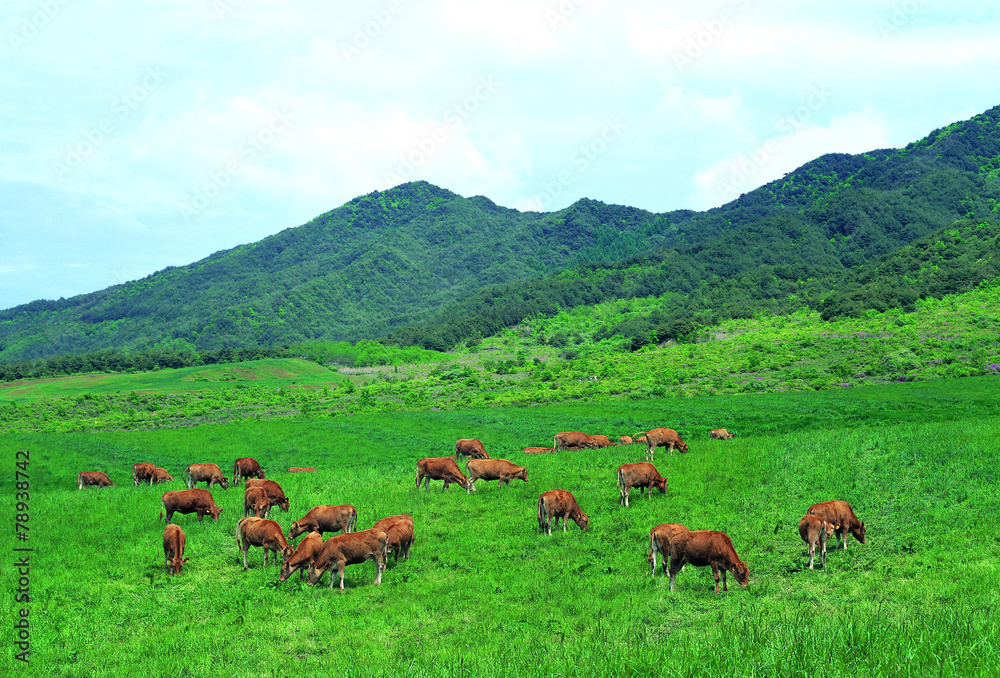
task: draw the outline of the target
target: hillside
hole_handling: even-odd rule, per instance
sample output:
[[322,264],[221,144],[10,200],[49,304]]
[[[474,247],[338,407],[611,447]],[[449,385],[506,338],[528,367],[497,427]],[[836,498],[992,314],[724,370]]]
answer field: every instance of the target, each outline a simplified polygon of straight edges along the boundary
[[[1000,186],[1000,107],[934,132],[905,148],[855,155],[829,154],[724,206],[704,212],[683,210],[656,215],[644,210],[584,200],[556,213],[527,213],[500,207],[483,197],[465,198],[421,181],[362,196],[303,225],[185,266],[165,269],[142,280],[67,299],[35,302],[0,312],[0,360],[11,361],[105,349],[132,350],[166,348],[205,351],[227,346],[275,346],[307,340],[349,340],[392,336],[394,341],[438,350],[497,332],[535,315],[611,300],[676,294],[655,320],[656,339],[680,337],[695,326],[763,311],[788,313],[804,303],[828,316],[858,314],[872,296],[866,289],[884,273],[925,282],[904,287],[903,295],[880,295],[882,306],[905,307],[915,299],[969,289],[995,269],[995,223]],[[945,284],[933,279],[935,268],[897,269],[891,262],[901,249],[952,226],[964,233],[986,228],[975,246],[960,236],[948,252],[967,264]]]

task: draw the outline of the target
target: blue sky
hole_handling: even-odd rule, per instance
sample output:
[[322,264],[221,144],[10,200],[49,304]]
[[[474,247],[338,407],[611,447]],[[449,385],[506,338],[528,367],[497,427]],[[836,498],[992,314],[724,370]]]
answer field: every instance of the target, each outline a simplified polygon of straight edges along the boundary
[[6,0],[0,11],[0,308],[96,291],[299,225],[359,195],[420,178],[467,196],[485,195],[502,206],[551,211],[585,197],[658,211],[718,206],[827,152],[856,152],[901,145],[999,104],[1000,19],[993,3],[928,0],[813,2],[738,0],[693,3],[667,0],[336,0],[293,2],[254,0],[176,0],[161,3]]

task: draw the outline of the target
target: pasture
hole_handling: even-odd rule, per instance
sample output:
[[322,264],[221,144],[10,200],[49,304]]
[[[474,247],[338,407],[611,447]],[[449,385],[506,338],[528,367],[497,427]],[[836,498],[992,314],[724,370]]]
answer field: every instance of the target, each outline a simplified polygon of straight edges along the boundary
[[[993,377],[802,393],[269,420],[147,431],[4,435],[0,444],[9,467],[0,486],[13,515],[15,452],[30,451],[31,653],[28,667],[14,660],[15,574],[11,552],[3,560],[4,675],[58,676],[179,675],[267,676],[374,675],[987,676],[1000,664],[1000,601],[997,446],[1000,430]],[[362,529],[388,514],[412,514],[416,536],[410,559],[390,566],[377,588],[373,563],[348,566],[344,590],[304,586],[296,576],[279,585],[277,567],[264,568],[262,550],[251,548],[246,572],[233,534],[242,510],[242,487],[211,491],[224,510],[218,523],[178,514],[173,519],[186,533],[188,564],[178,577],[164,574],[159,497],[184,484],[132,487],[131,464],[148,460],[179,477],[189,462],[215,462],[230,476],[234,458],[255,456],[291,498],[290,513],[271,512],[284,529],[316,504],[354,504]],[[715,595],[710,568],[685,567],[672,594],[660,567],[652,577],[647,562],[649,530],[665,521],[727,532],[750,571],[750,586]],[[621,463],[643,460],[643,446],[535,455],[520,453],[528,445],[548,445],[557,430],[629,435],[658,426],[675,427],[690,447],[689,455],[657,453],[654,464],[669,481],[668,494],[632,495],[629,509],[619,505],[614,473]],[[528,484],[515,479],[507,489],[480,480],[474,495],[432,480],[430,492],[415,489],[415,464],[420,457],[449,455],[460,437],[479,437],[490,454],[528,467]],[[812,502],[846,498],[869,529],[864,546],[850,537],[847,551],[829,547],[827,566],[810,571],[796,525]],[[540,535],[535,514],[538,494],[559,487],[572,491],[590,517],[590,529]],[[106,471],[117,487],[77,491],[75,474],[86,469]],[[736,431],[733,441],[708,440],[709,428]],[[314,466],[317,473],[287,474],[289,466]]]

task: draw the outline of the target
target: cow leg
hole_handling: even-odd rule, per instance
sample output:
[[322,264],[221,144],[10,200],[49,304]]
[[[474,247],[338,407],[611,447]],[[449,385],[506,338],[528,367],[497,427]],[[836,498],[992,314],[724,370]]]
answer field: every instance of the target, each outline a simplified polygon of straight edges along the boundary
[[[346,561],[340,561],[338,563],[339,583],[339,587],[342,592],[344,589],[344,580],[346,565]],[[330,587],[333,588],[333,578],[331,573]]]
[[[720,569],[717,565],[713,564],[711,566],[713,576],[715,583],[715,592],[719,594]],[[727,590],[726,589],[725,574],[724,568],[721,573],[721,576],[723,584],[723,591]]]
[[248,542],[241,542],[241,546],[243,557],[244,566],[244,570],[248,569],[248,565],[247,554],[249,546]]
[[196,514],[197,512],[197,519],[200,523],[201,522],[204,515],[204,510],[202,509],[197,509]]
[[[376,577],[374,583],[376,585],[380,585],[382,575],[387,565],[387,561],[376,556],[375,560],[376,568]],[[397,552],[398,555],[398,549]]]
[[809,558],[808,563],[809,570],[814,568],[815,542],[810,536],[808,551]]

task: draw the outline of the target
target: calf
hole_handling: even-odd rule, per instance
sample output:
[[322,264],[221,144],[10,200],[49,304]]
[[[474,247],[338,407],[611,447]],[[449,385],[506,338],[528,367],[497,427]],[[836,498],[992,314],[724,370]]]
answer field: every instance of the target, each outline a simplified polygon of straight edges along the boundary
[[650,499],[654,487],[662,493],[667,493],[668,480],[661,476],[653,464],[648,462],[622,464],[618,469],[617,476],[617,482],[620,493],[620,505],[629,507],[629,493],[632,487],[645,488]]
[[84,486],[88,486],[95,485],[99,487],[116,486],[104,472],[96,471],[90,472],[82,472],[78,474],[78,489],[82,490]]
[[460,439],[456,441],[455,454],[456,458],[460,458],[464,456],[468,456],[472,459],[490,459],[489,455],[485,450],[483,443],[477,439]]
[[689,450],[687,444],[682,441],[675,430],[666,428],[658,428],[650,431],[645,434],[646,440],[646,451],[647,461],[653,461],[655,449],[658,447],[665,447],[672,456],[674,449],[686,454]]
[[184,557],[185,538],[185,534],[181,528],[174,524],[167,524],[163,534],[163,548],[166,562],[165,563],[167,574],[180,574],[183,564],[187,563],[190,559]]
[[635,443],[632,437],[623,435],[619,437],[618,445],[631,445]]
[[447,490],[450,483],[456,483],[468,488],[468,478],[462,473],[454,459],[449,457],[439,457],[435,458],[423,458],[417,462],[416,486],[418,490],[422,482],[426,477],[425,486],[428,492],[430,480],[444,480],[443,492]]
[[147,462],[140,462],[133,465],[132,474],[134,486],[138,486],[142,482],[147,482],[152,485],[152,479],[155,473],[156,469],[154,464]]
[[248,457],[235,460],[233,474],[233,485],[239,485],[242,480],[246,478],[254,477],[258,479],[265,479],[265,473],[258,462],[253,458]]
[[710,439],[728,440],[734,437],[734,434],[730,433],[725,429],[714,429],[710,431]]
[[668,563],[670,552],[670,548],[672,541],[682,534],[689,532],[688,528],[682,524],[662,524],[654,527],[650,533],[650,546],[649,550],[648,561],[651,567],[651,574],[655,575],[656,559],[656,553],[659,552],[663,557],[662,566],[664,574],[668,574]]
[[290,467],[287,472],[314,472],[317,470],[312,467]]
[[[376,573],[375,585],[379,585],[386,566],[388,543],[388,536],[383,530],[373,528],[353,533],[337,535],[327,540],[310,568],[307,585],[315,585],[326,571],[336,566],[340,580],[340,589],[344,590],[344,574],[346,565],[362,563],[367,560],[373,560],[376,565]],[[330,588],[333,588],[334,576],[331,570]]]
[[505,482],[509,486],[512,479],[520,479],[527,483],[526,467],[516,465],[506,459],[476,459],[467,461],[466,465],[469,472],[467,488],[467,493],[476,491],[474,483],[479,479],[490,480],[498,480],[498,487],[502,487]]
[[154,474],[150,482],[152,484],[158,484],[166,482],[171,482],[175,480],[173,476],[168,473],[165,469],[157,467],[155,469]]
[[244,517],[239,520],[237,528],[237,542],[242,550],[244,566],[244,570],[248,569],[247,553],[250,546],[258,546],[264,549],[265,559],[264,563],[267,568],[269,550],[274,552],[275,565],[277,564],[279,551],[284,561],[293,555],[293,549],[286,540],[280,526],[276,521],[253,517]]
[[194,488],[198,482],[206,482],[209,490],[216,484],[221,485],[223,489],[228,489],[229,485],[229,480],[223,475],[219,466],[213,463],[202,463],[200,464],[192,464],[187,467],[184,472],[184,476],[186,484],[189,489]]
[[408,559],[411,546],[415,540],[414,533],[414,522],[412,517],[406,514],[401,514],[384,518],[378,521],[373,525],[373,529],[380,529],[387,533],[388,540],[387,551],[393,552],[394,562],[398,562],[398,558],[401,552],[405,561]]
[[163,517],[165,511],[167,524],[171,521],[174,512],[185,514],[196,513],[199,523],[206,513],[211,515],[215,523],[223,509],[215,504],[214,499],[209,491],[201,488],[195,488],[186,490],[168,491],[161,496],[161,511],[158,519]]
[[540,529],[550,535],[554,517],[557,528],[561,517],[563,524],[563,531],[567,532],[567,520],[574,520],[582,530],[586,530],[589,523],[589,516],[581,510],[574,496],[568,491],[560,489],[543,492],[540,496],[538,501],[537,516]]
[[271,506],[278,506],[282,511],[287,513],[290,508],[290,503],[279,484],[275,480],[257,479],[252,479],[248,478],[245,482],[245,488],[258,487],[263,488],[267,493],[270,499]]
[[259,518],[268,518],[271,506],[271,501],[265,489],[261,487],[249,487],[245,489],[244,502],[244,517],[252,515]]
[[715,593],[719,592],[718,585],[721,571],[723,591],[727,591],[726,575],[728,570],[732,572],[741,586],[746,587],[750,578],[747,564],[739,559],[729,537],[723,532],[708,530],[698,530],[679,534],[671,541],[670,554],[670,592],[674,591],[675,575],[688,563],[698,567],[710,565],[715,583]]
[[334,532],[341,531],[346,534],[354,531],[357,523],[357,509],[351,505],[320,505],[312,508],[301,519],[294,521],[290,527],[288,538],[293,539],[299,535],[308,532]]
[[306,571],[313,563],[322,548],[323,542],[321,532],[310,532],[300,541],[298,546],[290,558],[284,560],[281,566],[278,581],[283,582],[297,570],[300,572],[300,581],[304,581]]
[[533,446],[524,448],[523,452],[526,454],[541,454],[554,452],[556,448],[546,447]]
[[852,535],[861,543],[865,544],[866,525],[857,518],[848,502],[841,500],[832,500],[815,504],[808,509],[807,514],[816,515],[828,522],[834,524],[837,537],[837,546],[842,545],[843,550],[847,548],[847,542],[846,537],[848,532]]
[[554,435],[553,446],[554,450],[569,449],[577,450],[586,449],[597,449],[598,445],[592,438],[592,436],[579,431],[573,431],[569,432],[560,432]]
[[798,528],[800,536],[807,544],[809,558],[808,565],[809,569],[813,569],[816,545],[819,541],[821,553],[821,566],[825,568],[826,554],[827,550],[826,546],[828,537],[832,535],[835,528],[834,524],[827,521],[816,515],[807,514],[800,521]]

